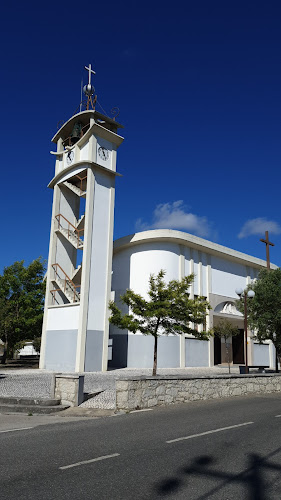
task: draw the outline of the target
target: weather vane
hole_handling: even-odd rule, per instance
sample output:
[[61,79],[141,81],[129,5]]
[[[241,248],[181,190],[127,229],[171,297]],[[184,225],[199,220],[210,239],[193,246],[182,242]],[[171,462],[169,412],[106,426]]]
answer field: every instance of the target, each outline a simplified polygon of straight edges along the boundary
[[85,66],[85,68],[88,72],[88,84],[83,87],[83,91],[86,96],[87,96],[87,100],[86,109],[89,110],[91,104],[93,110],[95,110],[95,106],[97,99],[97,95],[95,95],[93,99],[92,97],[95,93],[95,89],[94,87],[91,83],[91,78],[92,74],[96,74],[94,70],[92,70],[92,67],[90,63],[89,66]]

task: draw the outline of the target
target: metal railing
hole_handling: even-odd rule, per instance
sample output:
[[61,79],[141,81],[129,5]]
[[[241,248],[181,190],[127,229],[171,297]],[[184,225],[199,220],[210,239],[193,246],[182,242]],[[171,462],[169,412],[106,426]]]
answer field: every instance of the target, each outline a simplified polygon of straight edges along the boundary
[[[62,285],[61,291],[63,291],[67,298],[67,293],[71,296],[73,293],[73,302],[79,302],[80,298],[80,293],[81,285],[75,285],[74,283],[69,277],[58,263],[51,264],[55,274],[55,279],[59,279],[58,283],[60,286],[60,281],[62,281]],[[64,277],[61,277],[59,272],[58,271],[58,267],[59,269]],[[54,292],[54,296],[57,290],[53,290],[50,292]]]
[[82,177],[80,175],[76,174],[75,177],[77,177],[79,179],[80,183],[80,189],[82,192],[86,192],[86,188],[84,191],[83,186],[83,182],[86,178],[87,180],[87,174]]
[[54,289],[50,290],[51,296],[52,294],[52,305],[59,304],[58,300],[57,302],[56,299],[55,294],[56,292],[60,292],[61,290],[59,287],[58,289]]
[[[83,236],[84,232],[84,228],[80,229],[77,229],[66,217],[61,214],[57,214],[55,217],[58,223],[58,228],[61,229],[61,228],[66,230],[67,232],[68,239],[72,236],[76,239],[77,245],[77,249],[79,246],[79,244],[83,244],[83,241],[81,237]],[[62,225],[61,222],[61,218],[66,221],[67,225],[67,228]]]
[[71,147],[72,146],[81,139],[86,132],[90,127],[90,123],[88,123],[81,128],[80,137],[74,138],[78,140],[76,140],[74,141],[72,136],[67,137],[63,142],[63,146],[65,147],[67,145]]

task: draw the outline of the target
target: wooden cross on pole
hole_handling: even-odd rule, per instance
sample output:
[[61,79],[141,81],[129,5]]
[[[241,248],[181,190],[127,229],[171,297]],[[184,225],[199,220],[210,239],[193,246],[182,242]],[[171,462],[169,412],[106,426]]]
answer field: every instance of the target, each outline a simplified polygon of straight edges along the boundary
[[265,231],[265,239],[260,239],[260,241],[266,244],[266,255],[267,265],[267,269],[270,270],[270,261],[269,246],[274,246],[274,244],[273,243],[269,241],[268,231]]

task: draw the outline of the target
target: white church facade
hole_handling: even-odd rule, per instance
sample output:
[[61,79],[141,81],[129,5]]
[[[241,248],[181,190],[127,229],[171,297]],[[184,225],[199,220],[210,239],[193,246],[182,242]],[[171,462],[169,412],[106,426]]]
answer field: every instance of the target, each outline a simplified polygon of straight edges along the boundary
[[[151,337],[120,331],[109,325],[109,299],[117,299],[128,287],[145,296],[147,289],[149,275],[162,269],[166,270],[166,280],[179,279],[191,273],[196,275],[191,290],[191,297],[198,295],[206,297],[212,308],[207,319],[207,327],[211,327],[222,317],[228,318],[241,329],[241,335],[232,341],[232,361],[236,364],[244,364],[243,335],[243,316],[235,308],[235,290],[238,286],[243,289],[256,278],[260,269],[266,266],[266,262],[183,232],[165,229],[142,232],[113,241],[115,180],[117,173],[117,151],[124,138],[118,133],[122,126],[113,119],[95,111],[91,81],[92,70],[89,65],[89,83],[83,88],[88,99],[86,110],[72,116],[57,132],[52,140],[56,145],[56,151],[51,153],[55,159],[55,174],[49,185],[53,190],[53,202],[44,317],[40,358],[40,368],[62,372],[104,371],[111,367],[151,368],[153,352]],[[202,366],[211,366],[225,362],[225,346],[218,340],[203,341],[181,336],[160,336],[158,366],[168,368]],[[257,344],[248,331],[249,364],[260,364],[274,366],[274,353],[272,344]]]
[[[190,290],[191,297],[198,296],[206,297],[212,308],[207,318],[207,328],[212,328],[221,318],[226,318],[240,329],[240,335],[230,340],[231,346],[230,352],[233,364],[244,364],[244,317],[237,309],[235,304],[238,297],[234,291],[238,288],[245,289],[247,285],[257,278],[259,270],[266,267],[267,262],[181,231],[160,229],[142,232],[121,238],[114,243],[112,288],[116,302],[128,287],[144,296],[147,292],[149,275],[158,273],[163,268],[166,272],[166,280],[179,279],[194,272],[195,278]],[[207,367],[226,362],[225,344],[221,340],[213,337],[208,341],[197,340],[191,336],[178,335],[180,336],[160,336],[158,346],[158,368]],[[145,367],[151,367],[153,362],[153,337],[124,332],[111,325],[110,334],[113,344],[113,354],[109,366]],[[274,367],[275,354],[273,345],[269,342],[262,345],[255,341],[252,334],[248,330],[248,361],[250,365],[267,365]]]

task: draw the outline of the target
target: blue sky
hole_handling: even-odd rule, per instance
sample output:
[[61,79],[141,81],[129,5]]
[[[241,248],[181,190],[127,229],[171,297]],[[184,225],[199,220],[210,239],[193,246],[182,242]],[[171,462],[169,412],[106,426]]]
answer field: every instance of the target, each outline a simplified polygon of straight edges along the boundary
[[115,238],[149,228],[165,227],[183,230],[257,257],[265,258],[265,247],[259,241],[267,228],[276,246],[271,250],[271,260],[281,266],[280,166],[281,162],[281,4],[277,1],[215,1],[133,2],[101,2],[84,5],[71,1],[66,2],[15,2],[2,7],[1,45],[2,146],[1,195],[3,219],[0,268],[22,259],[28,262],[40,255],[47,259],[51,213],[52,191],[46,187],[54,172],[54,161],[49,151],[55,148],[50,141],[57,129],[58,122],[68,119],[79,105],[81,77],[86,79],[85,64],[91,63],[96,71],[94,82],[99,102],[109,115],[112,107],[120,107],[118,119],[124,126],[125,141],[119,149],[118,170],[124,176],[116,181]]

